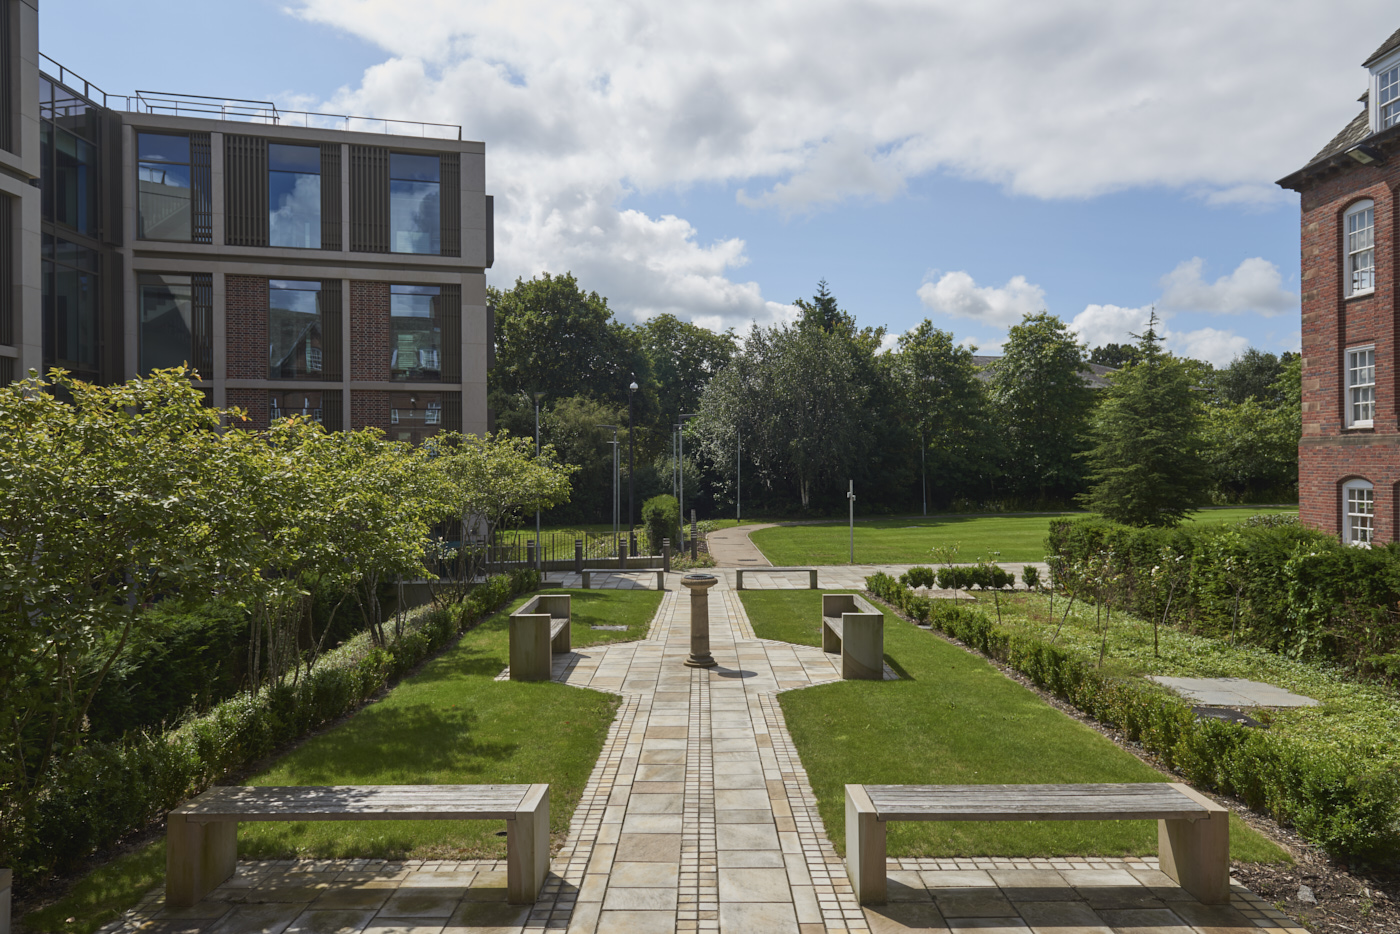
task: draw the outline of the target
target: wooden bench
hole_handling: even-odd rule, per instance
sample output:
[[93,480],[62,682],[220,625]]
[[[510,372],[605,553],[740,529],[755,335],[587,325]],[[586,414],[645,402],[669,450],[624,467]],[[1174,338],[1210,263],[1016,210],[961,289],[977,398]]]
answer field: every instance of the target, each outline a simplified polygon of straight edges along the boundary
[[756,567],[752,568],[736,568],[736,590],[744,590],[744,574],[748,572],[771,573],[807,573],[809,577],[809,589],[818,589],[818,569],[814,568],[790,567]]
[[665,590],[665,568],[632,568],[630,569],[585,569],[581,571],[583,589],[590,589],[591,576],[596,574],[607,575],[613,574],[642,573],[646,574],[655,573],[656,577],[656,589],[660,591]]
[[822,599],[822,648],[827,653],[840,653],[842,679],[884,680],[883,652],[883,615],[857,594],[823,594]]
[[445,820],[505,819],[507,830],[507,895],[510,903],[529,904],[537,899],[549,869],[549,784],[494,785],[410,785],[368,786],[216,787],[168,813],[167,821],[167,860],[166,905],[189,908],[233,874],[237,859],[236,832],[240,821]]
[[509,659],[510,681],[549,681],[552,675],[552,655],[571,651],[571,600],[568,594],[541,594],[531,599],[509,616]]
[[847,870],[860,904],[882,904],[886,897],[886,823],[892,821],[1126,820],[1157,819],[1160,869],[1203,904],[1227,904],[1230,898],[1228,810],[1185,785],[1177,783],[1026,785],[846,785],[846,828]]

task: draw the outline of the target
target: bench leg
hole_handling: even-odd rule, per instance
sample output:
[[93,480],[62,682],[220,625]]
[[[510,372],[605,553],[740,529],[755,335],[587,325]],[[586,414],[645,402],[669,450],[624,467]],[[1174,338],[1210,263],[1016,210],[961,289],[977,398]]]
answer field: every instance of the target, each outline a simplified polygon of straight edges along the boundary
[[225,821],[203,823],[187,820],[184,814],[170,813],[167,818],[167,859],[166,904],[171,907],[191,907],[234,873],[236,866],[236,844],[237,822]]
[[581,572],[582,582],[582,589],[590,589],[590,582],[591,574],[587,571]]
[[736,590],[742,591],[744,588],[743,583],[744,569],[736,569]]
[[822,628],[822,648],[824,652],[833,654],[842,652],[842,637],[837,635],[835,631],[823,621]]
[[878,820],[876,811],[862,785],[846,784],[846,865],[858,904],[883,904],[886,900],[886,824]]
[[516,817],[507,821],[507,888],[508,902],[512,904],[533,904],[539,896],[549,870],[550,850],[549,784],[535,784],[526,796]]
[[550,631],[551,617],[547,614],[528,614],[513,616],[509,622],[509,655],[510,681],[550,681],[552,676],[552,664]]
[[1174,787],[1210,807],[1209,816],[1196,820],[1159,820],[1159,858],[1161,870],[1175,881],[1188,893],[1204,904],[1228,904],[1230,900],[1229,857],[1229,814],[1225,808],[1182,784],[1173,782]]
[[571,626],[568,617],[566,617],[566,624],[562,627],[557,635],[553,638],[551,648],[553,654],[562,654],[571,652]]
[[848,613],[843,615],[841,651],[842,657],[842,678],[848,680],[883,680],[883,616],[877,615]]
[[815,568],[809,572],[810,576],[810,584],[809,589],[815,590],[818,589],[818,572]]

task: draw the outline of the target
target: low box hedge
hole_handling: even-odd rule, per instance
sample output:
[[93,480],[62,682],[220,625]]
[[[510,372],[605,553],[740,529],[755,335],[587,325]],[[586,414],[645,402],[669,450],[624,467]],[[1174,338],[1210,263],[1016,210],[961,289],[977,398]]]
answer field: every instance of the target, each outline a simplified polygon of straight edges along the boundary
[[9,800],[0,805],[0,865],[13,867],[19,885],[74,868],[82,859],[159,820],[182,801],[200,793],[227,774],[246,767],[317,728],[359,707],[381,689],[519,594],[538,589],[540,577],[531,569],[491,578],[474,588],[463,602],[447,608],[430,607],[412,617],[401,634],[386,648],[374,648],[364,635],[323,656],[308,674],[254,693],[242,693],[167,731],[128,735],[122,742],[93,742],[52,769],[35,799],[23,804]]
[[865,579],[870,594],[911,615],[922,616],[940,631],[1024,675],[1037,685],[1149,750],[1197,786],[1240,798],[1250,807],[1296,829],[1304,838],[1336,857],[1387,858],[1400,853],[1400,772],[1375,762],[1357,750],[1323,755],[1277,734],[1197,716],[1180,698],[1146,682],[1113,677],[1100,671],[1078,655],[1040,639],[1004,631],[980,609],[920,597],[889,575],[878,573]]

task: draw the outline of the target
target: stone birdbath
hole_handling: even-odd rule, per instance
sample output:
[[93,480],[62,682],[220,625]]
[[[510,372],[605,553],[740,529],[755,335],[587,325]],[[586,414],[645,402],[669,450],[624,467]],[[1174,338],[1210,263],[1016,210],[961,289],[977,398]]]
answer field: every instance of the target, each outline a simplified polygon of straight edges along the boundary
[[710,651],[708,603],[708,590],[717,584],[718,580],[714,575],[704,574],[690,574],[683,577],[681,582],[690,592],[691,601],[690,618],[691,623],[690,654],[684,663],[687,667],[704,668],[716,667],[718,663],[712,657]]

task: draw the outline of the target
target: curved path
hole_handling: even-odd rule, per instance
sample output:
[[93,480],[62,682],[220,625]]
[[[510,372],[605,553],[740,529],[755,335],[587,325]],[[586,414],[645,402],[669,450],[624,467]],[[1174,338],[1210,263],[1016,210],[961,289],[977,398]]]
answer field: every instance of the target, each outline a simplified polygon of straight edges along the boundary
[[719,567],[727,568],[772,566],[770,562],[752,542],[749,536],[751,532],[776,526],[776,523],[758,523],[760,524],[741,525],[711,532],[706,535],[707,548]]

